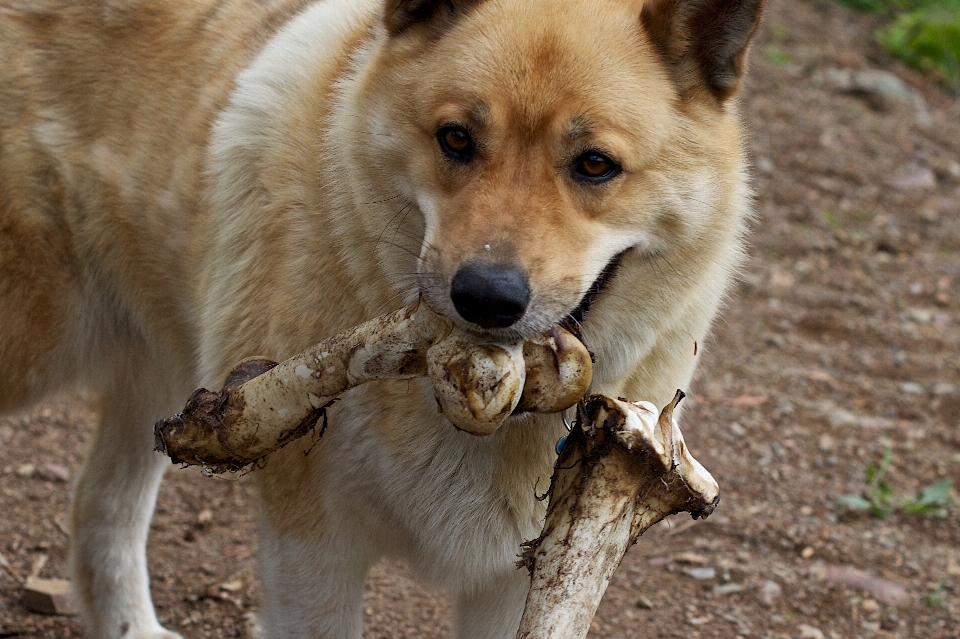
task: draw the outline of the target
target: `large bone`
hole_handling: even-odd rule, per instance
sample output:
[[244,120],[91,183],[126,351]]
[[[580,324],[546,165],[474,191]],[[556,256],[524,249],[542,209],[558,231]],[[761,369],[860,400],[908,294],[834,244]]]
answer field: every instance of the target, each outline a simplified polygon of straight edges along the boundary
[[717,482],[689,453],[672,413],[683,394],[679,390],[673,401],[658,413],[652,403],[632,403],[594,394],[579,407],[577,424],[568,436],[556,465],[549,492],[550,502],[542,536],[524,545],[520,563],[530,569],[532,579],[517,639],[581,639],[586,636],[603,593],[629,547],[650,527],[668,515],[686,511],[696,518],[709,516],[720,499]]
[[325,409],[343,392],[367,381],[430,376],[443,413],[456,427],[476,435],[492,434],[514,411],[557,412],[575,404],[587,390],[592,376],[591,357],[581,342],[560,327],[530,341],[504,345],[487,343],[454,327],[453,323],[419,302],[395,312],[373,319],[314,346],[279,364],[262,358],[250,358],[237,365],[220,392],[197,389],[180,414],[155,424],[156,449],[170,456],[174,463],[202,465],[210,472],[237,471],[311,431],[325,418]]

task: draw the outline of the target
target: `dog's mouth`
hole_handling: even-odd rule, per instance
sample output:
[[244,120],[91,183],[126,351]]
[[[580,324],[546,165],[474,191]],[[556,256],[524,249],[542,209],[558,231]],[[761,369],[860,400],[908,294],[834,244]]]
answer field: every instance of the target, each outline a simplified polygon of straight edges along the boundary
[[626,249],[613,257],[604,268],[582,298],[579,305],[570,313],[560,321],[559,325],[573,334],[579,339],[582,339],[582,323],[590,310],[600,296],[609,286],[616,274],[628,249]]

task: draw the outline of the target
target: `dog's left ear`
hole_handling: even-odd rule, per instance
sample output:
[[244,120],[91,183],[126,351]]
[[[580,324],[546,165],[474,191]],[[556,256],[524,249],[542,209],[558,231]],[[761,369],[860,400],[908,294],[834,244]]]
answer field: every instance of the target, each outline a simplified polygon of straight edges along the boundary
[[390,35],[397,35],[413,27],[426,27],[436,36],[454,23],[457,18],[464,14],[482,0],[386,0],[384,10],[384,23]]
[[765,0],[647,0],[642,8],[641,21],[652,41],[668,64],[682,96],[686,98],[701,93],[704,87],[720,104],[734,95],[739,88],[744,71],[748,46],[760,22]]

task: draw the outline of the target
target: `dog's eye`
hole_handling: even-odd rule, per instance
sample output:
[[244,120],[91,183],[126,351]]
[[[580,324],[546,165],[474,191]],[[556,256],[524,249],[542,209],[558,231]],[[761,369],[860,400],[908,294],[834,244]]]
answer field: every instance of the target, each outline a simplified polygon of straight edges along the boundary
[[466,129],[458,126],[448,126],[440,129],[437,134],[438,143],[442,151],[449,157],[460,162],[468,162],[472,159],[474,151],[473,143],[469,133]]
[[572,167],[572,171],[575,178],[584,181],[594,183],[601,183],[613,178],[620,173],[620,166],[612,159],[601,153],[590,151],[581,155],[574,160]]

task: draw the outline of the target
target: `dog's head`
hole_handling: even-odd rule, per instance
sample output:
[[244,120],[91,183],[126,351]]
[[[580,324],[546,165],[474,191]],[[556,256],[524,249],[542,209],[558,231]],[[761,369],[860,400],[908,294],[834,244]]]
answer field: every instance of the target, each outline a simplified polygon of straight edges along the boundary
[[365,137],[361,162],[383,180],[384,197],[396,197],[396,218],[387,224],[406,227],[416,241],[418,288],[431,305],[471,330],[495,337],[529,336],[585,310],[597,283],[606,280],[624,254],[670,255],[676,247],[711,241],[711,233],[721,233],[728,203],[742,178],[739,132],[730,100],[740,85],[748,43],[759,21],[762,0],[386,0],[383,17],[384,39],[360,83]]

